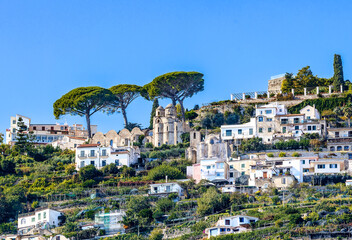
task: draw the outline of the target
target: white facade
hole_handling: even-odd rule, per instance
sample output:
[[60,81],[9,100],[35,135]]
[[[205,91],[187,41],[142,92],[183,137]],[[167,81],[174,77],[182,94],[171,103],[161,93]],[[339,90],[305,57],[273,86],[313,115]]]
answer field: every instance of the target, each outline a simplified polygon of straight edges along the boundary
[[[33,134],[35,143],[42,144],[50,144],[56,141],[60,141],[66,136],[85,138],[89,137],[88,136],[88,131],[84,128],[82,124],[75,124],[70,127],[67,123],[61,124],[57,123],[53,124],[32,124],[30,118],[20,115],[15,116],[10,118],[10,129],[6,129],[6,144],[14,144],[16,140],[16,132],[18,128],[17,125],[19,118],[23,118],[22,119],[27,128],[26,132],[30,132]],[[96,133],[97,129],[97,125],[91,125],[91,130],[92,134]]]
[[126,166],[130,167],[133,163],[134,164],[138,163],[138,159],[140,156],[139,149],[134,147],[120,147],[114,148],[110,146],[102,147],[98,144],[84,144],[76,147],[76,158],[75,156],[76,169],[78,170],[83,167],[89,165],[94,165],[97,169],[101,169],[103,167],[112,163],[118,166]]
[[205,232],[208,236],[208,238],[213,237],[211,236],[216,236],[228,234],[238,233],[251,230],[250,229],[250,224],[255,222],[259,219],[255,217],[246,216],[242,215],[235,215],[237,216],[224,217],[218,220],[215,226],[206,229]]
[[125,233],[125,229],[123,227],[123,218],[126,214],[124,210],[114,210],[116,211],[111,211],[107,213],[103,211],[99,212],[100,213],[95,214],[95,224],[100,225],[100,227],[106,231],[106,234]]
[[316,109],[314,105],[313,106],[307,105],[307,106],[301,109],[300,112],[300,113],[305,115],[305,117],[307,120],[314,119],[319,120],[320,118],[320,114],[318,110]]
[[31,229],[39,227],[45,224],[47,224],[51,227],[56,227],[58,226],[60,222],[59,217],[64,214],[60,212],[49,208],[41,210],[34,211],[36,212],[20,215],[18,218],[18,230],[19,234],[24,234],[30,231]]
[[161,183],[159,184],[150,184],[150,189],[149,193],[152,194],[162,194],[177,193],[180,197],[182,194],[182,190],[183,190],[181,186],[177,183]]
[[224,140],[235,140],[237,144],[240,144],[241,140],[252,138],[256,136],[257,135],[256,128],[256,119],[251,117],[250,122],[244,124],[226,125],[222,125],[221,128],[221,138]]
[[278,115],[283,115],[287,114],[287,110],[286,106],[282,104],[278,104],[277,102],[273,103],[272,103],[265,105],[260,106],[256,108],[256,116],[264,116],[269,118],[273,118]]

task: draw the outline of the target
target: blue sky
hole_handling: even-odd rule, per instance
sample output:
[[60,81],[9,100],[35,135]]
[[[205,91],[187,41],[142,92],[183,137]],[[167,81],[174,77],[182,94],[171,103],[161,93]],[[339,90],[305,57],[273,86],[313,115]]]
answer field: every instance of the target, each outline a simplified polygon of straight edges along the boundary
[[[74,1],[9,1],[0,1],[0,83],[1,95],[0,132],[4,133],[10,122],[10,116],[21,114],[32,118],[32,123],[55,123],[52,106],[55,101],[71,89],[82,86],[98,86],[107,87],[124,83],[144,85],[160,74],[173,71],[198,71],[204,73],[205,91],[185,101],[185,106],[191,108],[196,104],[208,103],[214,101],[228,99],[232,92],[266,90],[270,76],[288,72],[296,73],[298,69],[310,65],[314,74],[323,77],[330,77],[333,73],[332,63],[334,53],[341,54],[344,66],[345,79],[351,79],[350,67],[352,60],[351,1],[269,1],[255,1],[159,0],[137,1],[132,0]],[[148,126],[152,102],[139,98],[128,107],[128,120]],[[111,129],[119,130],[124,126],[121,114],[108,116],[100,113],[92,116],[92,124],[98,124],[98,130],[105,132]],[[66,116],[57,122],[85,123],[85,118]],[[162,105],[168,104],[170,100],[163,100]]]

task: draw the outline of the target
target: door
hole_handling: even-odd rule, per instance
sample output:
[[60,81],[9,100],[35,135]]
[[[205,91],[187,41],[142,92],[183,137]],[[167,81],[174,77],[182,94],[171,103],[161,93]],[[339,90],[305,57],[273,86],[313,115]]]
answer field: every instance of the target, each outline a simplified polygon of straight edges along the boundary
[[263,178],[267,178],[267,172],[263,172]]

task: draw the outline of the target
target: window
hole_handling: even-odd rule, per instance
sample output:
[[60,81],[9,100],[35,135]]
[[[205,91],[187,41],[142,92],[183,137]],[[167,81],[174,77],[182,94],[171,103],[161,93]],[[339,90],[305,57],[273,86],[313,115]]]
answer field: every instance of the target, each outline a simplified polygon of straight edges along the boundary
[[265,110],[266,115],[267,114],[271,114],[272,112],[272,110]]
[[316,126],[312,126],[312,130],[316,130]]
[[16,120],[13,120],[13,124],[16,124]]
[[283,127],[282,130],[283,133],[286,133],[286,127]]
[[45,127],[42,127],[42,130],[45,131]]
[[242,129],[238,129],[238,134],[242,134]]
[[309,169],[303,169],[303,172],[309,172]]
[[36,130],[36,127],[34,125],[33,130]]
[[41,220],[41,213],[39,213],[38,216],[38,220]]
[[113,140],[111,138],[110,142],[110,146],[113,146]]
[[287,124],[288,123],[288,119],[281,119],[281,124]]
[[16,129],[14,127],[12,132],[15,133],[16,131]]
[[102,152],[102,156],[106,156],[106,149],[103,149]]
[[35,217],[32,217],[31,220],[33,222],[35,222]]
[[244,218],[242,217],[240,217],[239,220],[242,224],[244,222]]
[[229,175],[231,179],[232,178],[234,177],[234,173],[232,172],[231,171]]
[[272,118],[267,118],[267,122],[272,122]]
[[170,186],[166,186],[166,192],[171,192],[171,190]]
[[249,135],[253,135],[253,129],[251,127],[249,130]]
[[244,170],[243,172],[242,170],[241,175],[244,176],[245,174]]
[[226,136],[232,136],[232,130],[226,130]]
[[272,128],[268,128],[268,132],[272,132]]
[[230,220],[226,219],[225,221],[225,225],[230,225]]
[[233,169],[233,165],[230,165],[230,169]]
[[85,153],[83,150],[80,152],[80,157],[84,157]]
[[309,120],[312,118],[309,116],[306,118]]
[[349,146],[344,146],[344,151],[349,151]]
[[81,168],[85,166],[85,162],[83,160],[82,162],[81,160],[80,165]]
[[305,160],[301,160],[301,163],[304,164],[305,164]]
[[90,157],[94,157],[95,155],[95,150],[90,150]]
[[286,178],[282,178],[281,181],[282,184],[286,184]]
[[348,159],[351,160],[352,160],[352,154],[350,152],[348,155]]
[[318,164],[317,167],[319,169],[325,169],[325,164]]
[[22,220],[21,218],[21,222],[22,226],[24,224],[26,224],[26,219],[24,217]]
[[119,160],[115,160],[115,165],[119,166]]
[[106,160],[102,160],[102,165],[103,167],[106,166]]
[[241,164],[241,168],[245,168],[245,164]]
[[263,122],[263,117],[259,117],[258,120],[259,122]]
[[299,126],[295,126],[295,130],[299,130]]
[[337,169],[337,164],[329,164],[331,165],[328,167],[333,168]]
[[342,151],[342,146],[337,146],[336,150],[337,148],[337,151]]
[[339,132],[335,132],[335,137],[339,137]]
[[262,133],[263,132],[263,128],[259,128],[259,133]]
[[208,166],[205,168],[210,169],[211,169],[211,166]]
[[311,131],[312,127],[310,126],[308,126],[308,131]]
[[294,123],[299,123],[299,118],[294,118]]
[[46,219],[46,212],[44,212],[43,215],[43,219]]

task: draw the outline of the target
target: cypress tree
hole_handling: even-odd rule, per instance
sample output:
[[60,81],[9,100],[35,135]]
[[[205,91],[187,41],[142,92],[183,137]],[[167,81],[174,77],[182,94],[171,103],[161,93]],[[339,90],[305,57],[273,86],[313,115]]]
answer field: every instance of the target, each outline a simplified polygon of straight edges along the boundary
[[343,70],[341,56],[337,54],[335,54],[334,57],[334,61],[333,65],[334,69],[333,83],[334,89],[338,91],[340,88],[341,83],[343,85],[344,83]]
[[153,129],[153,117],[155,116],[156,110],[159,106],[158,100],[156,97],[153,102],[153,103],[150,119],[150,124],[149,129]]

